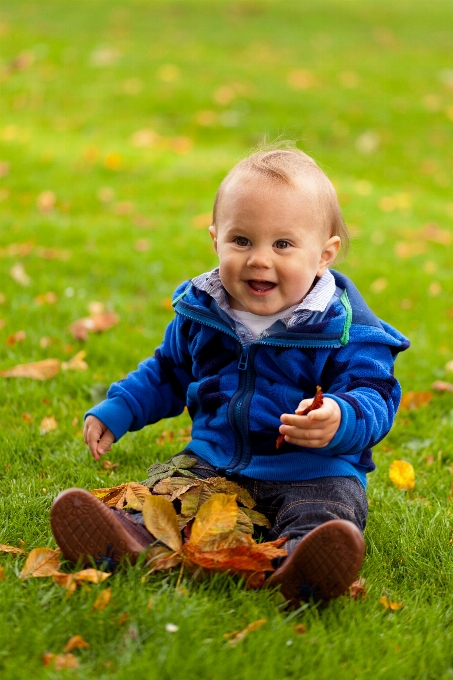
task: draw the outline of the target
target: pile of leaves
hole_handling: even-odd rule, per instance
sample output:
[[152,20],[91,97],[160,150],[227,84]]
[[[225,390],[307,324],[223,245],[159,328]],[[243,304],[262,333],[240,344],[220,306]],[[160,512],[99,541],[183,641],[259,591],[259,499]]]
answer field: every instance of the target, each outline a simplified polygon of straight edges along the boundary
[[150,478],[141,484],[135,483],[123,484],[117,487],[92,490],[93,495],[111,507],[142,512],[145,526],[155,539],[148,553],[147,564],[151,567],[150,572],[169,569],[178,566],[193,573],[203,570],[209,572],[229,572],[243,578],[250,589],[262,587],[267,573],[274,571],[272,560],[288,555],[280,546],[287,540],[283,537],[275,541],[258,543],[253,539],[254,525],[270,528],[270,524],[266,517],[253,509],[256,503],[246,490],[234,482],[221,477],[212,477],[205,480],[196,478],[190,470],[196,463],[195,459],[183,454],[175,457],[166,464],[158,463],[149,469]]

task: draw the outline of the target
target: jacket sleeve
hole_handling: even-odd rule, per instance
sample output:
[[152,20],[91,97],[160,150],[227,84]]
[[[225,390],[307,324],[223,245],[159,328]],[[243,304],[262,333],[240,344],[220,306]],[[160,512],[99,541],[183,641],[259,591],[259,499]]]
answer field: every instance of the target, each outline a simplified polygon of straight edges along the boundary
[[334,351],[326,362],[320,380],[326,390],[325,396],[334,399],[340,406],[342,418],[340,426],[333,440],[323,449],[311,449],[319,453],[324,452],[328,455],[352,456],[372,447],[385,437],[391,428],[401,399],[401,388],[393,373],[394,356],[389,346],[382,344],[368,344],[352,343],[344,348]]
[[117,441],[128,431],[138,430],[161,419],[178,415],[182,412],[186,403],[187,388],[191,381],[191,362],[186,339],[180,328],[182,321],[180,317],[176,317],[167,328],[163,342],[153,356],[140,363],[137,369],[129,374],[126,378],[111,385],[108,391],[106,400],[89,410],[85,416],[94,415],[112,431]]

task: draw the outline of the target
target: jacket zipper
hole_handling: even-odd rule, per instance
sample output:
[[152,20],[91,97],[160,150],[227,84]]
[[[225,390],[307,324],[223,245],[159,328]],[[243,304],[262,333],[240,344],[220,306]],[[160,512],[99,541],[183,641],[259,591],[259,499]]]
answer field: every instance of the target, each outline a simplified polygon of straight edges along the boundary
[[247,345],[242,345],[238,336],[225,324],[212,318],[210,314],[189,309],[187,303],[179,302],[175,307],[176,312],[192,320],[225,333],[233,337],[238,344],[238,356],[239,382],[238,387],[230,402],[228,410],[228,418],[236,439],[236,452],[229,465],[218,469],[218,472],[231,476],[239,473],[249,465],[251,457],[251,448],[248,433],[248,414],[255,384],[256,374],[253,360],[259,345],[270,346],[301,348],[319,347],[323,348],[342,347],[339,339],[335,337],[322,341],[311,338],[301,341],[285,342],[262,336],[256,341]]

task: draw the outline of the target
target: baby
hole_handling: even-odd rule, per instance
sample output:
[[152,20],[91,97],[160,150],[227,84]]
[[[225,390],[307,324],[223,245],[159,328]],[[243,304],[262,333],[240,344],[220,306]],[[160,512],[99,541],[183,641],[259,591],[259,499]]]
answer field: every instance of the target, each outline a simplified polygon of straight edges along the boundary
[[[343,593],[357,577],[365,552],[363,533],[367,516],[366,475],[375,468],[370,449],[390,431],[402,392],[392,372],[396,354],[410,346],[406,338],[372,313],[349,278],[330,269],[348,236],[333,185],[314,160],[295,147],[259,151],[239,162],[221,183],[215,201],[210,235],[219,259],[219,267],[180,285],[174,295],[175,316],[167,329],[162,345],[138,369],[110,387],[107,399],[86,413],[84,439],[96,460],[127,432],[181,413],[186,405],[193,422],[192,440],[183,451],[197,461],[192,470],[200,479],[221,475],[236,480],[248,490],[271,523],[270,540],[286,535],[288,555],[269,579],[292,604],[311,597],[327,600]],[[153,541],[136,516],[112,510],[83,490],[66,490],[55,501],[51,516],[53,532],[65,556],[76,561],[81,555],[95,558],[129,555],[132,560]],[[295,413],[310,404],[319,384],[325,395],[322,407],[303,416]],[[277,449],[278,434],[285,438]]]

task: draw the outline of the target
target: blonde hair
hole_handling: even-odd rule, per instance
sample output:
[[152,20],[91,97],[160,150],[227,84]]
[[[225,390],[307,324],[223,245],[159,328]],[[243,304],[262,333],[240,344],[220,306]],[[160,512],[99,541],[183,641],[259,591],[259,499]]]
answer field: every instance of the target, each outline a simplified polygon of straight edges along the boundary
[[240,173],[249,175],[253,173],[260,175],[265,179],[290,186],[298,190],[300,186],[300,180],[306,184],[314,202],[314,206],[320,217],[320,222],[325,228],[330,237],[339,235],[342,245],[342,249],[345,254],[348,250],[350,237],[342,215],[335,189],[327,176],[310,156],[297,148],[294,142],[285,140],[266,145],[262,145],[250,155],[235,165],[221,183],[217,192],[214,203],[212,224],[216,227],[216,221],[222,196],[227,185]]

